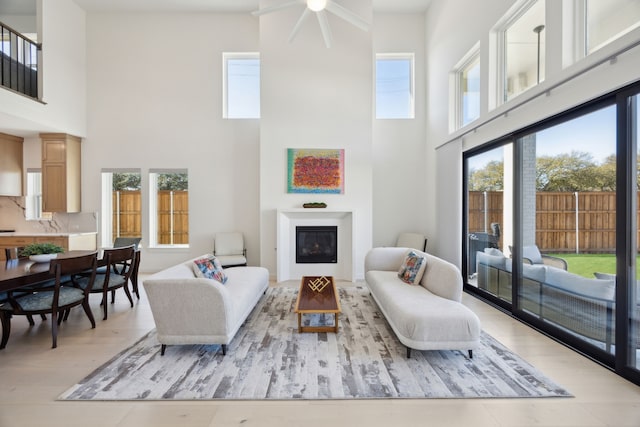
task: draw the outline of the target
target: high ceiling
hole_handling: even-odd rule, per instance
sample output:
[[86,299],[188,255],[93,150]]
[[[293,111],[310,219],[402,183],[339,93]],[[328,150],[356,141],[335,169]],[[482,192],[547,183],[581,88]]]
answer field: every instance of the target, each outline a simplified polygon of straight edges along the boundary
[[[246,12],[258,9],[259,0],[73,0],[82,8],[89,11],[120,11],[143,12],[147,11],[168,12]],[[381,12],[422,12],[426,10],[431,0],[372,0],[374,10]],[[36,0],[1,0],[0,5],[0,14],[25,15],[35,14]],[[278,4],[278,0],[274,0],[272,4]],[[284,3],[288,0],[280,0]]]

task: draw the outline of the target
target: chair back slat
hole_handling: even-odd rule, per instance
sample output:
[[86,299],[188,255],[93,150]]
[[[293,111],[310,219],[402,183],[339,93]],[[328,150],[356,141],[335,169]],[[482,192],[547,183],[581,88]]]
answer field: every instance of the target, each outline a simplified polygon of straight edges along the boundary
[[25,256],[21,256],[22,250],[23,252],[24,247],[9,247],[5,248],[5,259],[7,260],[11,260],[23,258],[28,258]]

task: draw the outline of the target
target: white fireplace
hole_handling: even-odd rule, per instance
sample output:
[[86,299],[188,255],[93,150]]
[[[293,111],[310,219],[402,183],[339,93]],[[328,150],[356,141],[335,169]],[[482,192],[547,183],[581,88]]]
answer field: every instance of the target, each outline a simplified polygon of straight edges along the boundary
[[[352,211],[306,208],[278,210],[277,219],[277,281],[296,280],[304,276],[332,276],[337,279],[355,281],[354,258],[355,243],[354,234],[354,216]],[[319,226],[336,226],[338,230],[337,243],[338,258],[336,263],[296,263],[296,226],[314,227]]]

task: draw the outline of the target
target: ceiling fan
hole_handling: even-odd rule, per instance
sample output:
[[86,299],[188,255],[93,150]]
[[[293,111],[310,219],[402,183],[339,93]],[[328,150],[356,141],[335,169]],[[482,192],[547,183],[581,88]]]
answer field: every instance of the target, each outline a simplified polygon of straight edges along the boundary
[[251,12],[254,16],[258,16],[303,4],[307,5],[302,14],[296,23],[289,37],[289,42],[293,41],[305,20],[313,13],[316,14],[324,41],[327,48],[331,47],[332,41],[332,36],[327,16],[327,12],[331,13],[336,16],[364,31],[369,31],[369,24],[361,17],[332,0],[291,0],[277,5],[271,6]]

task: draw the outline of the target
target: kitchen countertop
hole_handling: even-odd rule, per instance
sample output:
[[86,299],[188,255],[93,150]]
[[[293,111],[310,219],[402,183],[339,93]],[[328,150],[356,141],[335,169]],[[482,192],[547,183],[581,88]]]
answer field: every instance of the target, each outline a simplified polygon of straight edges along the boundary
[[32,232],[0,232],[0,237],[4,236],[13,237],[39,237],[43,236],[62,237],[85,235],[97,234],[97,232],[50,232],[46,233],[40,232],[42,233]]

